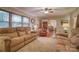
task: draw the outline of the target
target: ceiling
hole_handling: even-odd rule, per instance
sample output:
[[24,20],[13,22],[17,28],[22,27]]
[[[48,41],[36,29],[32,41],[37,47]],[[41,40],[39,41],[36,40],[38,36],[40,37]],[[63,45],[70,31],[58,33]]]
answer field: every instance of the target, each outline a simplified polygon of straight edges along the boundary
[[12,9],[11,12],[14,8],[14,10],[18,10],[18,11],[23,13],[27,15],[27,14],[32,16],[35,17],[42,17],[40,18],[46,17],[50,17],[57,16],[61,16],[71,13],[77,9],[74,7],[48,7],[46,8],[51,8],[53,11],[53,13],[51,13],[45,14],[40,11],[46,7],[8,7],[8,9]]

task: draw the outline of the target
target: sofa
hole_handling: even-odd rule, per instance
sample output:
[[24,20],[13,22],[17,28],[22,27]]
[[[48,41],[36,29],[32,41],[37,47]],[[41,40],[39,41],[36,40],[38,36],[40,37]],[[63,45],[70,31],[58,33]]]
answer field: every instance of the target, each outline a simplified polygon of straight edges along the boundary
[[75,52],[79,51],[79,28],[75,28],[77,29],[72,29],[72,30],[69,37],[68,38],[68,34],[61,33],[57,33],[57,45],[55,49],[57,51],[63,51],[67,52],[65,51],[71,52]]
[[57,43],[55,48],[53,49],[57,52],[77,52],[78,51],[74,45],[72,44],[71,40],[72,39],[64,36],[59,36],[61,35],[57,36]]
[[71,37],[71,42],[78,50],[79,52],[79,28],[75,28],[77,29],[73,29],[72,32],[71,36],[70,39]]
[[33,33],[29,32],[29,30],[28,29],[24,27],[25,28],[18,27],[20,28],[10,28],[0,29],[0,51],[5,52],[14,52],[18,50],[29,43],[36,39],[38,34],[37,33]]

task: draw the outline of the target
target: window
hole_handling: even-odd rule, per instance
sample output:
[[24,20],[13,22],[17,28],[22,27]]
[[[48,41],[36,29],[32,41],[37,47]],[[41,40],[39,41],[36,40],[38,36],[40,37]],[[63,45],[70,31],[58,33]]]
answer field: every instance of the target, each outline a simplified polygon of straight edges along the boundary
[[[23,17],[18,15],[12,14],[11,13],[12,17],[12,22],[11,20],[12,27],[23,27],[21,26],[25,27],[29,27],[29,22],[30,24],[29,19],[30,18]],[[0,28],[8,28],[9,26],[9,13],[4,11],[0,11]]]
[[30,24],[29,19],[29,18],[23,17],[23,27],[29,27],[29,22]]
[[12,27],[21,27],[22,25],[22,17],[17,15],[12,14]]
[[9,27],[9,13],[8,12],[0,11],[0,28],[5,28]]

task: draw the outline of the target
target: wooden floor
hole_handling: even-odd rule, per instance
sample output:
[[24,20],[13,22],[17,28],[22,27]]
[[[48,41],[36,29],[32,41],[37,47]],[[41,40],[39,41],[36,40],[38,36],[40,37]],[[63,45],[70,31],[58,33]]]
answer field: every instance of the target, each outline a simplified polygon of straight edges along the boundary
[[25,46],[18,51],[16,52],[50,52],[55,51],[53,50],[56,44],[56,38],[52,37],[38,37],[37,39]]

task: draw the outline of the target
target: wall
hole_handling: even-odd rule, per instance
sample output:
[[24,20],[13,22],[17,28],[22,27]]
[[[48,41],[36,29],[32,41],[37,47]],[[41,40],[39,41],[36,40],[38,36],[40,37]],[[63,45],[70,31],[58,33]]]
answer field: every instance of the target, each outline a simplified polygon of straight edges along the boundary
[[41,19],[42,21],[40,22],[45,21],[49,21],[47,22],[52,24],[54,19],[55,20],[56,20],[56,32],[64,33],[62,32],[64,32],[63,26],[62,28],[61,21],[64,19],[60,18],[54,18],[56,19],[52,18],[50,19]]
[[49,26],[54,26],[52,27],[56,28],[57,24],[56,20],[49,20],[48,25]]
[[75,10],[72,14],[73,25],[73,29],[76,29],[76,25],[77,19],[77,15],[79,15],[79,8],[77,8],[76,11]]
[[31,30],[32,31],[38,31],[39,25],[39,18],[35,17],[33,18],[30,18],[30,22],[31,22],[31,19],[35,20],[34,21],[33,23],[30,23]]
[[12,13],[17,14],[22,16],[31,17],[33,17],[27,13],[25,13],[18,9],[15,8],[17,7],[0,7],[0,10],[2,10]]
[[[79,13],[79,8],[77,9],[72,13],[64,16],[63,19],[64,20],[68,20],[68,21],[70,25],[69,32],[71,32],[71,30],[76,29],[77,16]],[[60,23],[62,20],[60,19],[61,20],[57,20],[57,24],[58,22],[57,27],[58,32],[63,32],[63,29]],[[58,28],[59,28],[59,29],[58,30]]]
[[[54,19],[54,17],[47,20],[53,19],[51,20],[56,20],[57,22],[57,27],[56,31],[59,32],[63,33],[64,31],[64,30],[61,24],[61,21],[65,20],[69,20],[68,21],[70,25],[69,32],[73,29],[77,28],[76,27],[77,16],[79,13],[79,8],[78,8],[74,11],[73,12],[73,13],[68,14],[62,17],[55,17]],[[46,19],[41,19],[44,20]]]

